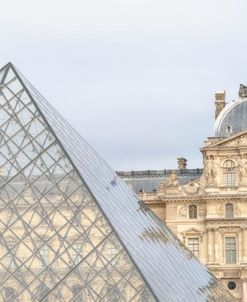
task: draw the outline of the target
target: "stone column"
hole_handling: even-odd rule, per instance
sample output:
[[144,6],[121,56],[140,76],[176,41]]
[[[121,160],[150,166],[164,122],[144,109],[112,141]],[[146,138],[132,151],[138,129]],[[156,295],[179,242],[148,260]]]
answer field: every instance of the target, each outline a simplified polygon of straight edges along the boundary
[[239,258],[239,263],[242,263],[243,261],[243,256],[242,258],[243,254],[242,256],[243,252],[242,254],[243,250],[243,244],[242,246],[243,240],[243,232],[241,228],[240,231],[238,233],[238,248],[239,254],[238,252]]
[[246,237],[247,239],[246,235],[247,237],[247,231],[246,227],[243,227],[242,230],[242,261],[243,263],[247,263],[247,242]]
[[215,262],[215,248],[216,250],[215,241],[215,231],[216,231],[213,227],[212,232],[212,262]]
[[214,259],[217,264],[220,262],[219,251],[220,246],[219,237],[220,237],[219,234],[219,229],[216,229],[214,230],[215,234],[214,238],[215,240],[214,244],[215,254],[215,259]]
[[214,237],[213,228],[208,228],[207,239],[208,237],[208,245],[207,243],[208,249],[208,263],[211,264],[214,260]]
[[211,229],[207,228],[207,262],[209,265],[211,258],[211,244],[210,246],[211,239],[211,235],[210,230]]
[[247,302],[247,279],[242,279],[242,298],[241,302]]
[[219,262],[222,263],[224,262],[223,257],[224,259],[224,234],[223,230],[219,229],[219,238],[218,236],[219,240]]

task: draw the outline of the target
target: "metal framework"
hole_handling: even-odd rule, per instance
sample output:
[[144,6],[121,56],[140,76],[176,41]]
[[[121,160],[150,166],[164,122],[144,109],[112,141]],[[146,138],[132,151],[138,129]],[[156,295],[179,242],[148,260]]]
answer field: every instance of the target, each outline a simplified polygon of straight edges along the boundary
[[186,296],[186,301],[228,301],[232,300],[211,274],[193,257],[158,219],[148,210],[116,175],[115,173],[81,137],[47,102],[10,62],[0,70],[0,233],[0,301],[32,301],[55,302],[104,301],[110,302],[127,301],[179,301]]

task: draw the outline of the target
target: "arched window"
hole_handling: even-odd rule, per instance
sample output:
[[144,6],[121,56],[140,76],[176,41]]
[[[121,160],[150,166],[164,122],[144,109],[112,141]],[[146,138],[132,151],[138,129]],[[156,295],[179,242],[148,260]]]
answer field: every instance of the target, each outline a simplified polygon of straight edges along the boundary
[[5,301],[8,302],[12,302],[16,301],[16,293],[15,289],[11,287],[7,287],[6,289],[5,287]]
[[227,203],[225,206],[225,212],[226,218],[233,218],[234,216],[234,207],[232,203]]
[[223,165],[223,181],[225,186],[227,187],[231,187],[235,186],[236,174],[236,167],[233,161],[231,160],[226,160]]
[[78,285],[76,285],[72,287],[73,299],[72,301],[75,302],[81,302],[83,301],[82,290],[82,286],[81,286],[77,284]]
[[189,205],[189,218],[192,219],[196,219],[197,217],[197,206],[195,205]]

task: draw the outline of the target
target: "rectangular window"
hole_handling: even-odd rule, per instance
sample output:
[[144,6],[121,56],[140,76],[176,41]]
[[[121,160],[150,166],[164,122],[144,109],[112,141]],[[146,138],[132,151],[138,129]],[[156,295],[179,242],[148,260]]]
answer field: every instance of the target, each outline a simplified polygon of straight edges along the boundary
[[195,205],[189,205],[189,218],[192,219],[196,219],[197,217],[197,206]]
[[226,263],[228,264],[232,264],[236,263],[236,238],[234,237],[226,237],[225,239],[226,255]]
[[197,257],[199,257],[199,238],[188,238],[188,247],[191,252]]
[[234,187],[235,185],[235,173],[229,172],[225,172],[224,175],[224,185],[227,187]]

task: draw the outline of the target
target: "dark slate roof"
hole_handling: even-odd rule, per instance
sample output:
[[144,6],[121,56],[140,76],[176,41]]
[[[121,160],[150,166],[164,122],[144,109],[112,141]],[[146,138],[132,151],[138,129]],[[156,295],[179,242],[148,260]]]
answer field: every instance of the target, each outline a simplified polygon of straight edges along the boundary
[[245,98],[246,99],[241,99],[235,102],[232,102],[226,105],[219,115],[215,123],[215,136],[220,137],[228,137],[239,132],[243,131],[247,129],[247,99]]
[[169,175],[174,171],[178,176],[179,183],[182,185],[190,181],[198,179],[202,174],[203,169],[187,169],[183,170],[156,170],[136,171],[126,172],[120,171],[116,173],[129,185],[129,187],[133,189],[135,193],[144,192],[148,193],[149,192],[157,191],[159,188],[161,182],[166,180]]

